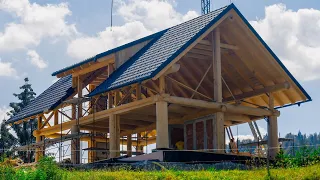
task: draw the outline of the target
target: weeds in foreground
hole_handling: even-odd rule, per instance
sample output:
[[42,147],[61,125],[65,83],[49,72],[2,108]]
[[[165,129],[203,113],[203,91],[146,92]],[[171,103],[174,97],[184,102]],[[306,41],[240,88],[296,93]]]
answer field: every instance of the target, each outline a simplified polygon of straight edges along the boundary
[[320,179],[320,160],[319,162],[320,149],[310,149],[302,148],[296,153],[296,157],[286,155],[281,151],[277,157],[277,160],[269,174],[264,167],[251,170],[217,170],[213,168],[205,170],[198,170],[186,171],[173,168],[166,169],[165,167],[161,167],[159,171],[134,171],[128,167],[119,167],[115,169],[105,170],[70,170],[59,168],[53,157],[43,157],[34,168],[15,168],[12,166],[5,164],[0,167],[0,179],[17,180],[44,180],[48,179],[52,180],[61,179],[79,179],[83,180],[90,179],[164,179],[265,179],[269,180],[278,179]]

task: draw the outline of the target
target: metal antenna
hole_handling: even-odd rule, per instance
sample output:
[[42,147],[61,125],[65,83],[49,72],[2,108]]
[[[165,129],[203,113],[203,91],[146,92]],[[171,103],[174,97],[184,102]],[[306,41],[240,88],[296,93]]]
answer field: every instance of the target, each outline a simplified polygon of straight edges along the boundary
[[112,31],[113,19],[113,0],[111,0],[111,24],[110,28],[111,26],[110,30]]
[[202,15],[207,14],[210,12],[210,0],[201,0],[201,13]]

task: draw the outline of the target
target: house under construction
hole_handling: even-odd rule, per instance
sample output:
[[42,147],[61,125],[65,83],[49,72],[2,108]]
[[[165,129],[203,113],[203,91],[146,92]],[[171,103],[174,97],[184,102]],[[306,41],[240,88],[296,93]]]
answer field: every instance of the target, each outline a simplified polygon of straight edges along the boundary
[[[53,73],[59,80],[52,85],[15,116],[9,119],[7,123],[19,123],[33,119],[38,119],[38,128],[32,133],[36,138],[36,143],[20,149],[36,149],[36,162],[48,146],[65,141],[71,141],[71,162],[80,164],[81,142],[87,142],[89,162],[93,162],[99,159],[115,158],[124,155],[139,157],[152,156],[155,152],[148,155],[139,155],[144,146],[156,143],[157,152],[174,148],[177,142],[183,142],[184,150],[194,150],[198,153],[205,152],[215,154],[225,154],[226,129],[231,126],[246,123],[251,123],[264,118],[268,119],[268,137],[269,157],[274,158],[278,150],[278,133],[277,120],[280,115],[280,108],[303,103],[312,99],[234,5],[234,3],[191,20],[121,46],[96,55],[84,61],[62,69]],[[123,145],[127,146],[125,150],[119,149]]]

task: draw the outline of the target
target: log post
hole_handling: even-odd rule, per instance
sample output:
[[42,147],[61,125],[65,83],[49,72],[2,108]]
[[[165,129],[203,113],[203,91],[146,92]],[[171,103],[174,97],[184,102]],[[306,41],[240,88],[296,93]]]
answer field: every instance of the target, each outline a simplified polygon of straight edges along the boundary
[[117,115],[111,114],[109,117],[109,131],[110,135],[109,138],[109,142],[110,158],[114,158],[120,155],[120,133],[119,120],[119,115]]
[[[80,164],[80,139],[78,137],[71,139],[71,162],[74,164]],[[71,128],[71,134],[78,134],[79,130],[78,125],[73,125]]]
[[[222,102],[222,87],[221,66],[221,59],[220,38],[220,31],[218,27],[214,30],[212,38],[213,58],[213,64],[214,90],[214,101],[220,103]],[[213,148],[216,152],[223,153],[225,148],[224,129],[224,113],[222,112],[216,112],[213,121]]]
[[[156,102],[156,129],[157,133],[156,142],[156,147],[157,149],[162,148],[169,148],[169,139],[168,120],[168,104],[167,102],[163,100],[160,100]],[[159,85],[160,95],[165,94],[165,78],[164,76],[160,76],[159,81]]]
[[[79,137],[76,137],[71,140],[71,162],[74,164],[80,164],[81,161],[80,156],[80,141]],[[76,122],[80,121],[79,120],[82,116],[82,103],[78,103],[77,107],[74,105],[72,105],[72,120],[75,120]],[[81,98],[82,96],[83,85],[82,82],[81,77],[78,77],[77,86],[78,98]],[[78,126],[78,123],[76,123],[76,124],[71,127],[71,134],[79,134],[80,130]],[[77,108],[77,113],[76,111]]]
[[54,113],[54,125],[58,125],[59,118],[58,115],[59,115],[57,110],[55,110]]
[[[268,117],[268,139],[269,159],[274,159],[279,151],[278,135],[278,131],[277,116],[273,115],[272,115]],[[271,111],[274,111],[274,98],[272,93],[270,93],[269,96],[269,107]]]

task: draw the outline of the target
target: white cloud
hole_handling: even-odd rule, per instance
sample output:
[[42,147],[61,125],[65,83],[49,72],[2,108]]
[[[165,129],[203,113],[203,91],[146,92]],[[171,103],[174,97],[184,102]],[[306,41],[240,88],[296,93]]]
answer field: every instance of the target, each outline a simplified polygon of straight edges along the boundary
[[0,0],[0,10],[7,12],[13,15],[18,21],[19,23],[13,22],[6,24],[3,32],[0,32],[0,51],[12,51],[18,49],[25,49],[31,46],[35,46],[39,44],[43,38],[48,38],[55,39],[64,36],[68,37],[73,35],[77,33],[76,29],[74,24],[69,24],[65,21],[65,17],[71,15],[71,12],[68,8],[67,3],[62,3],[55,5],[50,4],[42,6],[36,3],[31,3],[27,0]]
[[[12,63],[8,62],[2,62],[0,58],[0,78],[1,76],[12,77],[17,77],[17,71],[12,67]],[[1,116],[0,118],[1,120]]]
[[69,55],[78,59],[82,59],[90,57],[94,55],[115,47],[129,42],[137,39],[143,37],[152,33],[152,31],[146,29],[142,23],[138,21],[127,23],[122,26],[116,26],[112,27],[112,32],[109,27],[103,31],[98,33],[96,37],[81,37],[74,40],[69,43],[68,47],[67,51]]
[[28,50],[27,55],[28,55],[28,59],[31,61],[31,65],[32,64],[39,68],[40,69],[46,68],[48,66],[46,61],[43,60],[35,50]]
[[267,43],[275,52],[290,71],[300,80],[314,80],[320,78],[320,36],[320,11],[313,9],[300,9],[297,11],[288,10],[284,4],[279,4],[275,5],[272,5],[265,8],[265,18],[255,21],[251,21],[252,25]]
[[181,14],[174,9],[175,2],[167,0],[130,0],[126,2],[119,0],[115,6],[117,14],[124,19],[125,23],[124,25],[112,27],[112,32],[109,26],[103,31],[99,32],[96,36],[91,37],[85,36],[81,37],[70,42],[67,52],[72,57],[79,59],[84,59],[92,56],[96,54],[118,46],[129,42],[153,33],[172,26],[199,16],[195,11],[190,11],[185,14]]

